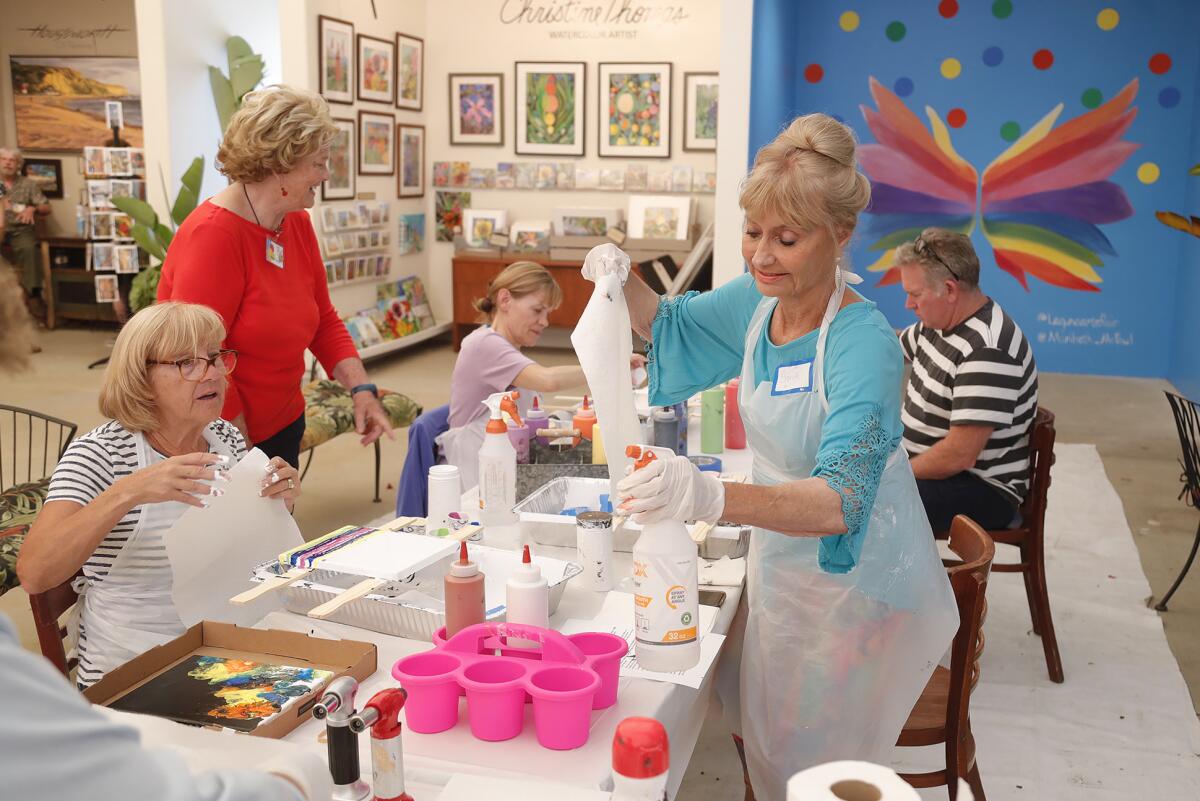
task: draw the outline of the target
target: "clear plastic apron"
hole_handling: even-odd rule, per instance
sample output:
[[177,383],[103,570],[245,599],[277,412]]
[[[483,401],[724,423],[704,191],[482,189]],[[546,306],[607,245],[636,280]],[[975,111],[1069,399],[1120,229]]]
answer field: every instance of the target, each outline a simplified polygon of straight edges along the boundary
[[[161,535],[171,528],[189,506],[180,502],[142,504],[138,522],[117,554],[107,575],[99,581],[89,582],[82,576],[73,583],[80,596],[78,622],[86,638],[87,657],[93,668],[106,673],[151,648],[179,636],[185,629],[172,600],[173,576]],[[138,471],[164,459],[153,451],[142,432],[134,432]],[[237,456],[207,427],[203,433],[211,451],[229,457],[233,464]]]
[[[848,574],[825,573],[818,565],[819,538],[789,536],[759,528],[753,530],[748,558],[746,599],[717,679],[727,721],[740,724],[754,790],[759,801],[784,801],[786,779],[799,771],[828,761],[851,759],[886,764],[901,728],[957,628],[958,617],[954,599],[904,451],[898,447],[892,452],[879,484],[858,563]],[[823,379],[824,350],[830,323],[841,306],[845,285],[840,275],[821,324],[813,370],[813,391],[771,396],[772,382],[754,383],[754,350],[778,300],[766,297],[757,307],[746,336],[739,402],[754,462],[753,482],[767,485],[811,477],[828,408]]]

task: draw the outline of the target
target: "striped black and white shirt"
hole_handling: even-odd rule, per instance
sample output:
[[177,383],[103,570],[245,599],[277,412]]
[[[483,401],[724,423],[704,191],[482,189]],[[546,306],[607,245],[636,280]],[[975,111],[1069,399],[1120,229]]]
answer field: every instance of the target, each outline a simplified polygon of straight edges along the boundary
[[[119,480],[133,474],[138,468],[136,436],[116,421],[109,421],[73,441],[56,467],[51,479],[47,501],[68,501],[85,506]],[[119,553],[129,539],[146,510],[146,506],[135,506],[121,518],[84,564],[83,575],[88,585],[94,585],[106,579]],[[139,551],[138,559],[128,567],[137,573],[138,583],[170,587],[173,575],[165,547],[160,543],[145,551]],[[88,686],[101,678],[104,672],[88,650],[86,619],[81,619],[77,647],[79,659],[77,682],[82,686]],[[209,431],[240,460],[246,453],[245,443],[239,431],[231,423],[218,419],[209,425]],[[151,464],[166,458],[151,449]],[[131,613],[136,624],[137,609],[134,604]]]
[[909,455],[919,455],[947,436],[952,425],[987,425],[994,429],[971,472],[1019,503],[1025,496],[1029,483],[1029,434],[1037,408],[1038,376],[1032,349],[1017,324],[990,298],[977,312],[950,331],[932,329],[919,322],[905,329],[900,337],[905,356],[913,365],[902,408],[903,443]]

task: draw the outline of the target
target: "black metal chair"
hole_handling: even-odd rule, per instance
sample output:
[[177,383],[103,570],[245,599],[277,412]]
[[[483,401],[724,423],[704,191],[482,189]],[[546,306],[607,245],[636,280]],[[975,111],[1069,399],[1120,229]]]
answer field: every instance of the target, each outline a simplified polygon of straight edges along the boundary
[[77,425],[36,411],[0,403],[0,490],[20,484],[35,482],[49,477],[57,463],[76,434]]
[[[1172,411],[1180,443],[1182,455],[1180,462],[1183,469],[1180,479],[1183,486],[1178,497],[1191,506],[1200,508],[1200,405],[1182,396],[1169,392],[1165,392]],[[1179,587],[1190,569],[1200,548],[1200,523],[1198,525],[1194,541],[1186,561],[1180,573],[1168,591],[1154,608],[1161,612],[1168,611],[1167,604]]]

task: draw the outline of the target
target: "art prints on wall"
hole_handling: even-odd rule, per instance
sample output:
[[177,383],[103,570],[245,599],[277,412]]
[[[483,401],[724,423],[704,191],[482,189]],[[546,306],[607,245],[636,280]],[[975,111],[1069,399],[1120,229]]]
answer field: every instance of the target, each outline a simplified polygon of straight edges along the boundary
[[685,121],[683,147],[685,151],[716,151],[719,81],[717,73],[684,73],[684,117]]
[[413,197],[420,197],[424,195],[424,142],[425,130],[424,126],[402,124],[397,126],[398,176],[397,196],[402,198]]
[[436,193],[436,208],[437,220],[436,237],[437,241],[452,242],[457,231],[461,231],[463,210],[470,207],[471,201],[471,192],[440,191]]
[[628,216],[628,234],[631,238],[687,240],[691,213],[691,197],[638,195],[629,197]]
[[585,147],[585,64],[581,62],[515,62],[516,103],[515,150],[516,154],[583,156]]
[[42,159],[26,158],[24,162],[24,175],[33,181],[48,199],[60,199],[64,198],[62,171],[62,161],[58,159]]
[[485,74],[449,74],[450,110],[450,143],[458,145],[503,145],[504,116],[503,75],[489,73]]
[[139,72],[137,58],[86,56],[14,56],[9,59],[18,148],[31,151],[76,151],[112,140],[112,132],[107,122],[112,113],[108,104],[117,103],[122,115],[121,137],[131,145],[140,147],[143,143]]
[[116,263],[116,272],[119,274],[135,274],[140,271],[139,256],[138,257],[139,249],[137,245],[118,245],[114,247]]
[[358,173],[366,175],[393,175],[395,171],[395,119],[393,114],[358,110]]
[[405,255],[419,253],[424,250],[425,234],[425,213],[401,215],[399,219],[398,244],[400,255]]
[[616,208],[579,208],[568,207],[554,209],[552,216],[555,234],[560,235],[585,236],[604,236],[610,228],[619,226],[622,216],[621,210]]
[[355,37],[353,23],[319,14],[318,19],[318,51],[320,60],[319,75],[319,84],[320,94],[328,101],[338,103],[354,103],[354,69]]
[[548,251],[551,226],[549,220],[528,220],[514,222],[510,227],[510,249],[521,252]]
[[353,199],[356,193],[355,151],[356,135],[354,119],[332,118],[338,130],[331,142],[328,166],[330,176],[322,185],[322,200],[330,200]]
[[395,100],[395,43],[362,34],[357,34],[357,96],[359,100],[382,102],[390,104]]
[[97,303],[114,303],[118,300],[119,294],[119,285],[118,278],[114,275],[94,275],[95,297]]
[[599,157],[666,158],[670,156],[671,127],[671,63],[599,63],[599,100],[600,132]]
[[463,211],[463,237],[469,247],[476,248],[486,248],[490,246],[490,239],[493,233],[507,232],[507,212],[503,210],[468,209]]
[[424,46],[423,39],[400,33],[397,33],[395,42],[397,82],[395,104],[397,108],[420,111],[423,105],[423,54]]

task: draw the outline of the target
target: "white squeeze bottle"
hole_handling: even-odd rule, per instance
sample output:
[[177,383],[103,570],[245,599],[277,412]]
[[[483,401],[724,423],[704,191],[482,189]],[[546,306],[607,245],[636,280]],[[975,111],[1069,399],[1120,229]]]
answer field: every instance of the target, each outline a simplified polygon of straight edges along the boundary
[[[697,546],[680,520],[664,520],[644,526],[632,552],[633,570],[635,629],[635,653],[640,666],[648,670],[666,672],[684,671],[696,665],[700,659],[698,604],[698,565]],[[629,445],[625,454],[636,460],[634,469],[641,469],[657,458],[671,458],[675,453],[665,448]]]
[[511,508],[515,505],[516,461],[516,451],[508,435],[502,413],[507,412],[517,425],[522,425],[515,401],[520,396],[518,392],[493,393],[484,403],[490,409],[490,418],[487,424],[485,438],[479,453],[479,487],[480,521],[484,527],[513,525],[517,519]]
[[[518,624],[549,628],[549,603],[547,579],[542,575],[540,567],[532,562],[529,547],[524,545],[521,565],[514,570],[506,582],[506,623]],[[520,638],[509,638],[508,644],[518,647],[536,647],[538,643]]]

